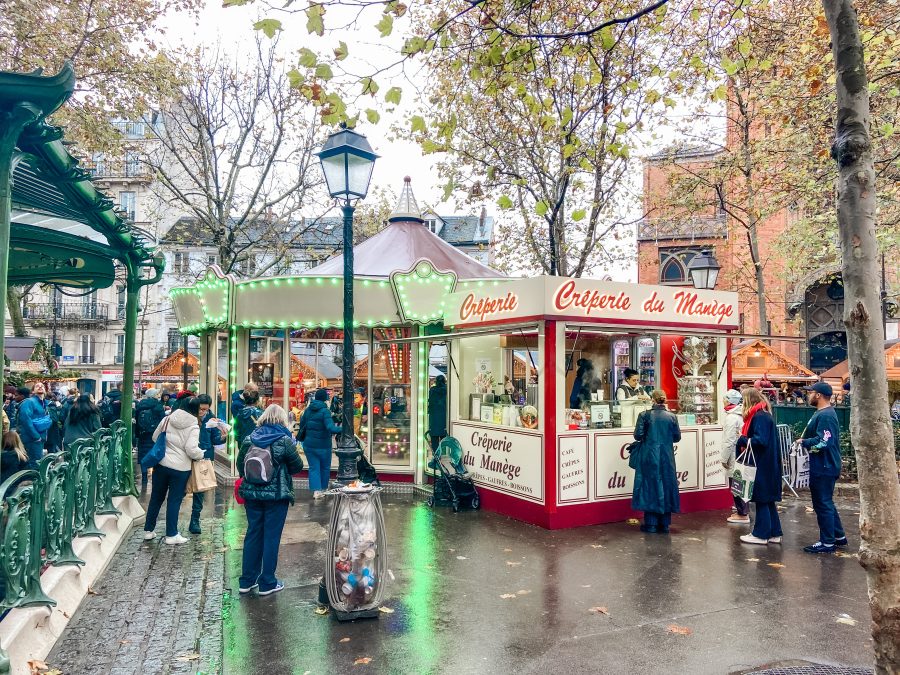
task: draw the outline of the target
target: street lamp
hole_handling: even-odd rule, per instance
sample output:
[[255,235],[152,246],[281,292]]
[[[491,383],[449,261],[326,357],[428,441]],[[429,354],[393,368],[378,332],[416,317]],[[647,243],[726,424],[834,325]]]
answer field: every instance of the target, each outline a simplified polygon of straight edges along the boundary
[[353,327],[354,308],[353,301],[353,219],[356,201],[366,196],[377,156],[373,151],[366,137],[348,128],[342,124],[340,130],[330,135],[317,155],[321,163],[329,194],[342,205],[343,217],[343,293],[344,309],[343,313],[342,412],[342,430],[337,454],[339,459],[337,481],[347,483],[358,477],[356,465],[359,450],[355,440],[353,422],[353,399],[354,334]]
[[691,259],[687,267],[689,273],[694,287],[698,289],[714,289],[721,266],[711,252],[707,251],[703,251]]

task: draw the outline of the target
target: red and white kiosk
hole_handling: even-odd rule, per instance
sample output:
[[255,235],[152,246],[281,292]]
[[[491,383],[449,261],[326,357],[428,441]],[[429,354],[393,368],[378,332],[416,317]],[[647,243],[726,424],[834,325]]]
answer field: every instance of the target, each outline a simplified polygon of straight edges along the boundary
[[[727,507],[732,503],[719,457],[721,400],[728,383],[728,335],[739,328],[737,293],[559,277],[508,278],[466,255],[426,229],[407,182],[388,227],[355,247],[355,372],[356,430],[382,479],[428,485],[427,392],[440,368],[448,378],[448,429],[462,443],[466,463],[480,490],[483,507],[551,529],[628,519],[633,476],[625,454],[641,404],[613,401],[626,367],[635,369],[645,389],[663,388],[683,428],[676,458],[684,512]],[[228,416],[231,393],[256,380],[265,404],[278,403],[298,416],[316,386],[337,390],[342,336],[341,266],[339,257],[299,275],[239,280],[212,267],[192,286],[172,290],[171,299],[182,332],[200,336],[200,389],[213,393],[220,378],[228,381],[228,396],[220,397],[219,413]],[[576,402],[571,395],[581,365],[590,364],[589,377],[580,377],[581,396]],[[234,471],[235,448],[232,443],[219,460]]]

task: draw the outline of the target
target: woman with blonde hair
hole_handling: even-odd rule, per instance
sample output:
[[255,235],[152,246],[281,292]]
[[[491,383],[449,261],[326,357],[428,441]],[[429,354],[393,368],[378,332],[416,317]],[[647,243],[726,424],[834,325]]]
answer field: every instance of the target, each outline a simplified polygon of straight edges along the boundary
[[247,519],[247,529],[243,547],[242,572],[239,581],[239,592],[244,595],[256,589],[259,595],[268,595],[282,590],[285,586],[275,575],[281,537],[289,506],[294,503],[293,476],[303,470],[303,463],[298,454],[286,411],[278,404],[270,404],[257,419],[257,428],[246,437],[241,445],[237,465],[242,481],[237,493],[244,501]]
[[629,465],[635,469],[634,489],[632,499],[632,509],[644,512],[644,523],[640,528],[643,532],[668,534],[672,514],[680,511],[679,486],[675,468],[674,445],[682,439],[677,417],[666,409],[667,394],[662,390],[656,390],[651,393],[652,409],[639,415],[633,436],[641,444],[629,459]]
[[781,544],[783,534],[777,510],[776,503],[781,501],[782,493],[782,472],[776,425],[772,415],[770,403],[760,391],[754,388],[749,388],[743,391],[743,411],[744,423],[737,444],[738,455],[749,446],[757,470],[750,501],[756,505],[756,516],[752,533],[739,537],[743,543],[765,545],[769,543]]
[[19,435],[16,431],[8,431],[2,435],[2,453],[0,453],[0,483],[5,482],[7,478],[20,471],[27,469],[29,460],[27,452],[23,443]]

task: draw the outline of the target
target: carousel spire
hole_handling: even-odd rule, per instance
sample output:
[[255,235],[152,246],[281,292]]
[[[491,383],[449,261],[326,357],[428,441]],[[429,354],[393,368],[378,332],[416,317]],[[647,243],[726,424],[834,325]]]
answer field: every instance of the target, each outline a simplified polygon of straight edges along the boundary
[[404,179],[404,184],[397,204],[388,219],[389,222],[411,222],[425,223],[414,196],[411,187],[411,178],[407,175]]

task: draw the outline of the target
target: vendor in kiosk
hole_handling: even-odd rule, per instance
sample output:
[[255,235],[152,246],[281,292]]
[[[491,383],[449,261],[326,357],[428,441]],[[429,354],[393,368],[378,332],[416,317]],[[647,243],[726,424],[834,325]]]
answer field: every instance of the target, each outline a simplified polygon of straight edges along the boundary
[[629,368],[624,370],[624,379],[618,387],[615,393],[615,399],[620,402],[623,401],[634,400],[649,401],[650,399],[646,392],[640,385],[638,371]]

